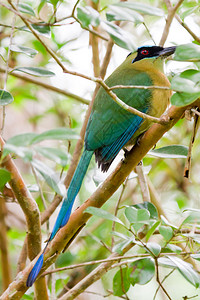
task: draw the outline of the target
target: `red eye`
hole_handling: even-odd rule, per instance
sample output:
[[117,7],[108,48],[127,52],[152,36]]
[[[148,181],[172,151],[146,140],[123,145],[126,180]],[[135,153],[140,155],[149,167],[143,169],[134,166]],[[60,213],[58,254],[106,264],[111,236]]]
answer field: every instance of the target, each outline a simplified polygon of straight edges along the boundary
[[144,55],[148,55],[149,53],[149,51],[145,49],[141,51],[141,54]]

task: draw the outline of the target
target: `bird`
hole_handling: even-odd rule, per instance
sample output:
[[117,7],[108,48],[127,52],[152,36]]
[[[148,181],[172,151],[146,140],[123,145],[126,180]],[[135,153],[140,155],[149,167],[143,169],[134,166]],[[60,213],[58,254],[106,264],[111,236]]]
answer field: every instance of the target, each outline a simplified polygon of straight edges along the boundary
[[[59,213],[52,231],[45,247],[28,276],[26,283],[27,287],[32,286],[36,279],[43,265],[44,253],[46,248],[49,243],[55,236],[59,229],[66,225],[69,219],[75,199],[79,191],[92,157],[94,155],[99,168],[104,172],[108,170],[111,164],[121,149],[125,149],[129,145],[134,145],[138,139],[152,124],[152,122],[139,116],[127,111],[116,103],[106,91],[101,86],[95,98],[87,126],[84,143],[84,148],[83,152],[68,189],[66,197],[63,200]],[[160,46],[142,46],[135,51],[130,53],[122,64],[109,76],[105,82],[109,88],[119,85],[150,86],[159,86],[170,87],[170,83],[164,72],[164,59],[175,52],[177,46],[173,46],[164,48]],[[125,88],[121,89],[116,87],[112,90],[117,96],[121,100],[128,105],[142,112],[158,118],[164,113],[170,101],[171,93],[171,89],[153,89]]]

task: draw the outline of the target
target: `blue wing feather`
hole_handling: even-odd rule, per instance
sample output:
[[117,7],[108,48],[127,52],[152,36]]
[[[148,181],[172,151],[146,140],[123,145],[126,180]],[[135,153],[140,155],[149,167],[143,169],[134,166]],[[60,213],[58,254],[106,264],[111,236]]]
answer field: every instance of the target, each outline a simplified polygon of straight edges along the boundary
[[103,147],[101,152],[102,154],[102,159],[108,161],[113,160],[121,149],[125,146],[130,139],[140,126],[140,125],[143,120],[141,117],[137,116],[135,116],[133,121],[132,123],[118,139],[110,145],[106,146]]

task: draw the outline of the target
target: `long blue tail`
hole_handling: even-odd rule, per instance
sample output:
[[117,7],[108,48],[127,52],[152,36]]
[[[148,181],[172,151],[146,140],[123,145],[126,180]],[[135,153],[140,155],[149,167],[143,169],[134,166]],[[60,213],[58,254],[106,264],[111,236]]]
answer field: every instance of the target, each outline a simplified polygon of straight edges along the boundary
[[87,170],[93,154],[93,151],[87,151],[85,148],[71,182],[67,192],[67,196],[63,201],[60,211],[57,218],[51,234],[46,246],[43,252],[38,259],[35,264],[33,268],[29,274],[26,284],[28,288],[29,287],[32,286],[36,279],[42,267],[43,263],[44,252],[48,244],[54,237],[59,229],[65,225],[66,225],[69,219],[74,202],[75,199],[80,189],[83,180]]

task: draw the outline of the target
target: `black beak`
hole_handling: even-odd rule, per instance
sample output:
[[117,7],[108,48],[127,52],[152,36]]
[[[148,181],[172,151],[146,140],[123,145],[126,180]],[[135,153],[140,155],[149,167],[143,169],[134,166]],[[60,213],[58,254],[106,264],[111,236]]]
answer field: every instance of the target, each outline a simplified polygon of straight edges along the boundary
[[176,46],[171,46],[173,47],[162,48],[164,49],[159,52],[159,56],[163,56],[164,58],[169,56],[173,54],[175,52],[176,48]]

